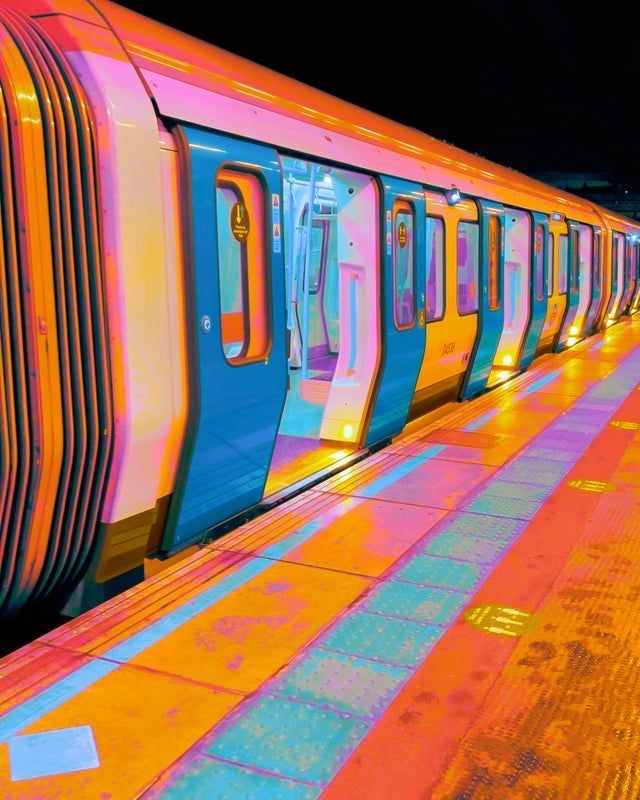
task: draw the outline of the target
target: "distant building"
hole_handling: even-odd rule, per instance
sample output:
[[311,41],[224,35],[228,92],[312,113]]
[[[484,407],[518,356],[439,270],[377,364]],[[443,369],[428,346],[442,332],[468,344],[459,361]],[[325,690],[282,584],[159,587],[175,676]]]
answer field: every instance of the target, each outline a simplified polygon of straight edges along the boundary
[[534,174],[536,178],[546,183],[576,194],[623,215],[640,221],[640,193],[633,193],[625,186],[622,180],[612,173],[602,172],[575,172],[545,171]]

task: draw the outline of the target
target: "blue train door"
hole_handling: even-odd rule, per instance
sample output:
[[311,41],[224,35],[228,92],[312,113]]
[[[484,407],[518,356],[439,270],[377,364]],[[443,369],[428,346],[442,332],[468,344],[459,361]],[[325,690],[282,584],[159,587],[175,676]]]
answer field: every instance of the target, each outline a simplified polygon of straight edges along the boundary
[[164,552],[172,552],[201,537],[203,532],[261,500],[286,394],[286,370],[284,272],[281,229],[282,176],[278,154],[271,148],[182,125],[178,130],[181,144],[186,202],[184,225],[189,365],[189,409],[186,435],[162,546]]
[[592,289],[591,300],[587,314],[584,329],[585,335],[590,335],[596,332],[597,328],[597,321],[601,309],[603,290],[602,251],[602,232],[600,227],[593,227],[593,241],[592,262],[591,266],[592,272]]
[[555,353],[568,347],[568,339],[574,335],[572,331],[578,310],[580,299],[580,289],[582,278],[580,266],[580,228],[578,223],[567,220],[568,234],[568,267],[567,290],[567,302],[562,321],[554,348]]
[[504,286],[505,266],[504,262],[505,216],[504,209],[501,204],[477,199],[480,212],[480,254],[479,285],[481,289],[479,297],[478,318],[478,328],[468,367],[461,391],[461,399],[469,399],[485,390],[496,356],[504,324]]
[[400,432],[405,424],[414,393],[425,349],[426,333],[425,289],[426,285],[425,222],[425,199],[422,187],[402,180],[385,176],[382,180],[384,188],[383,208],[382,293],[382,359],[378,375],[377,389],[372,407],[366,445],[370,446]]
[[547,216],[538,212],[532,212],[532,272],[529,284],[530,300],[530,309],[529,320],[523,343],[519,364],[521,369],[527,369],[533,360],[539,343],[547,314],[548,300],[548,269],[549,249],[546,245],[549,235],[549,220]]

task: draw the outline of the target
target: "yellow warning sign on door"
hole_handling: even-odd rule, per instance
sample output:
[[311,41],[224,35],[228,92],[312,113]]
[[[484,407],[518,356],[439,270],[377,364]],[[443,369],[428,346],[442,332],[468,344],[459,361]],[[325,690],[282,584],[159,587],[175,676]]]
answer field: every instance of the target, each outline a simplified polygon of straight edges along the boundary
[[248,237],[250,228],[250,220],[248,210],[244,203],[238,202],[232,208],[230,216],[230,224],[232,233],[235,239],[240,243],[245,243]]
[[404,222],[400,222],[398,226],[397,232],[398,236],[398,242],[400,247],[403,248],[407,245],[407,227]]

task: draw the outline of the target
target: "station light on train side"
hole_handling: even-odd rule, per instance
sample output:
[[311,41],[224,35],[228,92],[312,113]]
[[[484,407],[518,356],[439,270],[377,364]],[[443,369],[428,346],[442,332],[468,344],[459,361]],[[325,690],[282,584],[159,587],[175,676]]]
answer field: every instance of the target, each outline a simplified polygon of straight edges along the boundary
[[449,205],[456,205],[462,200],[460,190],[459,190],[454,184],[446,194]]

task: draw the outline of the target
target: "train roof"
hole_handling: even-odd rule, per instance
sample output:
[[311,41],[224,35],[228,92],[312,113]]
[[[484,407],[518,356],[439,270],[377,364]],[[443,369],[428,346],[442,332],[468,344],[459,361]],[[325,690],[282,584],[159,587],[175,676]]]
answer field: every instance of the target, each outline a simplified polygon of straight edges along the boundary
[[60,13],[96,23],[96,9],[117,34],[132,61],[140,70],[163,75],[205,90],[321,127],[428,164],[478,187],[477,195],[484,196],[480,187],[494,185],[541,200],[563,214],[589,219],[599,214],[619,230],[630,232],[640,228],[636,222],[597,206],[584,199],[538,181],[522,173],[470,153],[415,129],[393,121],[262,66],[106,0],[95,0],[90,4],[84,0],[19,0],[18,6],[32,14]]

